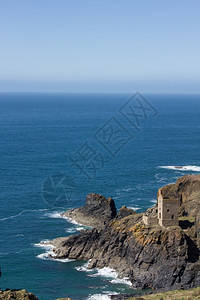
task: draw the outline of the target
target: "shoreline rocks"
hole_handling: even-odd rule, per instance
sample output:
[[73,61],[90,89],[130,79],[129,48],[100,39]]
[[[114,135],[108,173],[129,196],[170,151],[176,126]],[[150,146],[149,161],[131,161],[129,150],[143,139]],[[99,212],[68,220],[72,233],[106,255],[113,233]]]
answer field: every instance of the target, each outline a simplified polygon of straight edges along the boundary
[[3,300],[11,300],[9,299],[16,300],[39,300],[34,294],[30,293],[28,293],[25,289],[19,290],[13,290],[7,289],[3,291],[1,289],[0,292],[0,299]]

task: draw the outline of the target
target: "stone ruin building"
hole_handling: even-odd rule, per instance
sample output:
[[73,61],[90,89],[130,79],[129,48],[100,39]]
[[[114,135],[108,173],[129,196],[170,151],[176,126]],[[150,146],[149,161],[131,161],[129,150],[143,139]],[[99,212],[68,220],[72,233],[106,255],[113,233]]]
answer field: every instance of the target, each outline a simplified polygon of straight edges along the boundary
[[157,206],[153,208],[149,208],[144,214],[143,217],[143,221],[145,225],[151,225],[170,226],[178,226],[179,224],[179,214],[180,198],[173,195],[162,196],[162,189],[158,190],[157,202]]

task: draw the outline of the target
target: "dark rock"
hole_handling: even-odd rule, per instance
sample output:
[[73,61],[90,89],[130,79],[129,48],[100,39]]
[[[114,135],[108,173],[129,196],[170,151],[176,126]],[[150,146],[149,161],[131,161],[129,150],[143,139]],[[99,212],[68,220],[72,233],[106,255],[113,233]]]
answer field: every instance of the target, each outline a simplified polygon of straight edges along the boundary
[[116,209],[115,204],[112,198],[108,197],[107,199],[101,195],[99,194],[91,193],[87,195],[86,200],[86,205],[82,207],[70,210],[63,214],[63,216],[70,218],[81,224],[88,226],[93,227],[100,229],[116,216]]
[[123,218],[132,214],[136,214],[136,212],[132,209],[127,208],[126,206],[122,206],[119,211],[117,215],[117,219],[119,219]]

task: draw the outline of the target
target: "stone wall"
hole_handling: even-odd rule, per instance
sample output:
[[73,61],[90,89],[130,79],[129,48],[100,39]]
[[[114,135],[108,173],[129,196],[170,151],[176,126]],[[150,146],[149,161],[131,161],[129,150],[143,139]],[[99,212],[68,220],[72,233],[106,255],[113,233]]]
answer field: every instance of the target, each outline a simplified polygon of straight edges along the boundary
[[157,225],[158,223],[158,218],[156,217],[154,217],[143,215],[143,221],[145,225]]
[[159,217],[159,224],[162,226],[178,226],[179,224],[178,214],[179,210],[179,201],[174,199],[175,200],[169,200],[163,199],[160,204],[159,208],[162,208],[158,211]]

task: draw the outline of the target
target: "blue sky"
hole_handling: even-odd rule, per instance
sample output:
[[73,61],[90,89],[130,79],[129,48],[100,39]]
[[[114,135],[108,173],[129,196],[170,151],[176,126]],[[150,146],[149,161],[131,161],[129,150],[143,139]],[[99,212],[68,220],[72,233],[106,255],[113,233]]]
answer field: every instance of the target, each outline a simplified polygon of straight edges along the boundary
[[189,92],[200,93],[200,23],[199,19],[200,5],[200,0],[82,0],[0,0],[0,91],[25,91],[108,92],[128,92],[138,90],[142,92]]

